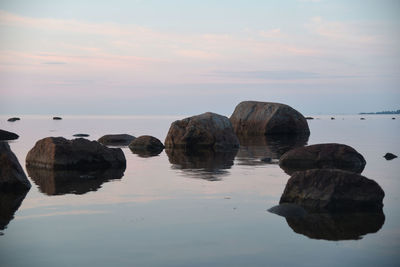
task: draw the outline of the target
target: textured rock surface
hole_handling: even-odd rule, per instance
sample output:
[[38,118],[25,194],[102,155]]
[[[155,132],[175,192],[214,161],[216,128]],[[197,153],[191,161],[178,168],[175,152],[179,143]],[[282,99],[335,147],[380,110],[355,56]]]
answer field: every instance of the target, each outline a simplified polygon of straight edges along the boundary
[[301,234],[313,239],[321,239],[334,241],[343,240],[359,240],[365,235],[371,233],[375,233],[379,231],[385,222],[385,216],[382,211],[370,212],[355,212],[313,213],[309,213],[304,209],[302,207],[295,204],[286,204],[286,203],[271,208],[269,211],[278,215],[285,217],[288,224],[296,233]]
[[230,118],[234,131],[239,135],[259,135],[282,134],[310,134],[308,124],[304,116],[294,109],[287,105],[278,103],[250,101],[245,101],[238,104]]
[[169,131],[165,140],[165,146],[168,148],[197,149],[213,149],[216,151],[234,149],[239,147],[239,141],[233,130],[232,126],[228,118],[224,116],[209,112],[173,122],[170,127]]
[[4,192],[23,191],[27,191],[30,189],[31,185],[24,172],[15,155],[11,150],[8,144],[4,142],[0,142],[0,191]]
[[300,205],[310,210],[348,211],[381,210],[383,206],[382,201],[384,197],[384,192],[380,186],[374,181],[358,174],[346,171],[335,169],[311,169],[313,170],[299,171],[294,173],[288,181],[279,203],[292,203]]
[[321,168],[331,168],[347,170],[352,172],[361,173],[365,166],[366,162],[362,155],[356,151],[356,150],[349,146],[341,144],[329,143],[331,144],[319,144],[303,147],[293,149],[282,155],[279,164],[281,168],[291,175],[294,171]]
[[0,140],[14,140],[19,138],[19,136],[17,134],[3,130],[0,129]]
[[126,160],[121,148],[109,148],[95,141],[91,141],[81,138],[70,140],[68,140],[62,137],[47,137],[36,142],[35,146],[28,152],[26,159],[26,165],[29,166],[53,169],[83,170],[94,169],[121,168],[126,166]]
[[118,145],[125,146],[130,144],[135,138],[134,136],[127,134],[108,134],[110,135],[105,135],[98,139],[98,143],[99,142],[105,145]]
[[135,153],[141,154],[147,152],[151,152],[152,156],[154,153],[155,155],[159,154],[164,148],[164,145],[162,144],[160,140],[152,136],[145,135],[134,139],[129,145],[129,148]]

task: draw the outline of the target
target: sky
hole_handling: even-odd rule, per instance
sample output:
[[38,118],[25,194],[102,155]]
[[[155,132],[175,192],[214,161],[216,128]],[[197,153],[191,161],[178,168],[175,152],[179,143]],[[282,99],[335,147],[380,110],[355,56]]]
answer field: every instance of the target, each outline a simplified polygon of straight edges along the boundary
[[43,114],[68,115],[72,114],[143,115],[193,115],[209,111],[229,116],[240,101],[249,100],[286,103],[304,114],[348,114],[371,111],[396,110],[400,108],[400,0],[368,0],[292,0],[268,1],[246,0],[192,1],[188,0],[74,1],[47,0],[11,1],[0,0],[0,114]]

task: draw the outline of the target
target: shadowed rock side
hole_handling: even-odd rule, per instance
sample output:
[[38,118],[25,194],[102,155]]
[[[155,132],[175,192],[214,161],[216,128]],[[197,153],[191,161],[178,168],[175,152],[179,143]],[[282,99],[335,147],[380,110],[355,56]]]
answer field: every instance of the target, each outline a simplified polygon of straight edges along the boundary
[[27,167],[28,174],[34,182],[39,188],[41,192],[50,195],[76,194],[80,195],[92,191],[96,191],[101,187],[103,183],[116,179],[121,179],[124,174],[125,168],[109,169],[104,170],[86,171],[62,170],[54,170],[31,167]]
[[[272,163],[275,164],[282,154],[292,149],[297,147],[301,147],[307,144],[308,139],[308,135],[271,135],[267,136],[254,136],[250,137],[246,136],[238,136],[240,144],[240,147],[236,157],[239,165],[249,165],[251,166]],[[265,161],[269,158],[272,160]]]
[[26,159],[26,167],[37,167],[61,170],[59,169],[78,170],[91,170],[115,168],[125,168],[126,164],[125,156],[120,148],[109,148],[95,141],[91,141],[81,138],[70,140],[68,140],[62,137],[48,137],[38,141],[32,149],[28,153]]
[[366,164],[364,157],[353,148],[349,146],[341,144],[329,143],[327,144],[319,144],[296,148],[287,152],[280,158],[279,165],[286,173],[290,174],[300,170],[329,168],[330,169],[342,169],[358,173],[362,172]]
[[117,146],[126,146],[130,144],[135,138],[134,136],[127,134],[108,134],[110,135],[105,135],[98,139],[98,142],[104,145]]
[[237,135],[245,135],[249,136],[260,135],[283,134],[308,134],[310,133],[307,121],[302,114],[289,106],[284,104],[267,102],[245,101],[238,104],[230,118],[233,128]]
[[312,169],[314,170],[301,171],[295,172],[288,181],[280,200],[280,204],[285,203],[289,203],[301,205],[308,210],[319,211],[378,211],[382,209],[383,205],[384,192],[380,186],[374,181],[358,174],[346,171],[335,169]]
[[5,140],[14,140],[19,138],[20,137],[16,134],[12,132],[10,132],[3,130],[0,129],[0,141]]
[[166,148],[175,149],[179,148],[180,149],[192,150],[197,149],[212,149],[215,151],[235,149],[239,147],[239,142],[234,132],[231,124],[228,118],[218,114],[209,112],[190,117],[173,122],[170,127],[169,131],[165,140],[165,144]]
[[159,139],[156,138],[152,136],[145,135],[134,139],[129,145],[130,150],[135,154],[137,154],[142,157],[149,157],[156,156],[161,153],[164,148],[164,146]]
[[18,192],[0,192],[0,230],[2,230],[6,229],[6,228],[9,223],[14,217],[15,212],[17,211],[25,197],[28,192],[28,190],[24,191]]
[[198,178],[207,180],[212,181],[218,181],[222,179],[222,177],[228,174],[228,170],[233,166],[237,150],[223,151],[216,152],[211,150],[206,150],[186,151],[182,149],[166,149],[169,161],[172,165],[172,169],[179,169],[183,171],[185,175],[193,178]]
[[333,241],[346,240],[359,240],[364,236],[371,233],[375,233],[379,231],[385,222],[385,215],[381,210],[374,212],[326,213],[309,213],[300,206],[293,204],[282,204],[269,209],[269,211],[278,215],[285,217],[288,224],[296,233],[301,234],[313,239],[321,239]]
[[10,148],[9,144],[4,142],[0,142],[0,195],[2,191],[3,192],[25,192],[30,189],[31,185],[24,172],[17,158]]

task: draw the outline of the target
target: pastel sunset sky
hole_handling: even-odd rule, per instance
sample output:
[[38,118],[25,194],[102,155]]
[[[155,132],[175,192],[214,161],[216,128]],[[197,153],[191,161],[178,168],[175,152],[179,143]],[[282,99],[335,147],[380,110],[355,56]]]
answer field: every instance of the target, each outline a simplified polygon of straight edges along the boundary
[[337,114],[400,109],[400,1],[341,0],[304,0],[258,1],[254,0],[186,1],[181,0],[93,1],[58,0],[10,1],[0,0],[0,114],[181,114],[190,115],[211,111],[229,116],[240,101],[253,100],[287,103],[304,114]]

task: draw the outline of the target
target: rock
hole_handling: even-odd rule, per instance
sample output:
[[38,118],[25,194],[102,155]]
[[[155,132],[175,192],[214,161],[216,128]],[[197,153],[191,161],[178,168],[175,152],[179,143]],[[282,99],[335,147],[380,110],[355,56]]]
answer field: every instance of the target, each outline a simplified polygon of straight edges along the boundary
[[321,213],[310,213],[300,206],[293,204],[282,204],[268,209],[272,213],[285,217],[287,223],[296,233],[301,234],[313,239],[321,239],[334,241],[345,240],[359,240],[365,235],[371,233],[375,233],[379,231],[385,222],[385,217],[382,211],[370,212],[337,212],[331,213],[327,212]]
[[272,158],[266,157],[264,158],[262,158],[261,161],[267,163],[271,163],[272,162]]
[[393,117],[392,120],[393,120],[397,119]]
[[215,151],[211,149],[188,150],[180,149],[166,149],[166,153],[173,169],[178,169],[185,173],[185,177],[189,177],[211,181],[220,181],[224,175],[230,174],[226,171],[233,166],[237,150]]
[[279,135],[257,136],[239,136],[240,147],[236,157],[237,163],[239,165],[245,165],[254,166],[264,164],[260,159],[265,158],[271,158],[273,162],[277,161],[283,154],[292,149],[296,147],[300,147],[306,145],[308,140],[308,135]]
[[6,121],[13,122],[20,120],[21,119],[17,117],[14,117],[10,118]]
[[360,120],[365,120],[365,118],[360,118]]
[[306,120],[313,120],[315,118],[311,117],[305,117]]
[[24,172],[17,158],[10,148],[9,144],[4,142],[0,142],[0,192],[18,192],[27,191],[30,189],[31,185]]
[[382,201],[384,197],[384,192],[380,186],[374,181],[358,174],[346,171],[335,169],[311,169],[313,170],[299,171],[294,173],[288,181],[280,200],[280,204],[285,203],[291,203],[300,205],[309,210],[324,211],[324,210],[333,211],[372,211],[381,210],[383,206]]
[[124,168],[126,165],[126,160],[121,148],[109,148],[95,141],[91,141],[81,138],[70,140],[68,140],[62,137],[47,137],[36,142],[35,146],[28,152],[26,159],[26,167],[36,167],[60,170],[92,170],[114,168]]
[[384,156],[385,159],[387,160],[391,160],[395,158],[397,158],[397,156],[391,153],[386,153]]
[[331,120],[335,120],[335,118],[333,117],[331,117]]
[[62,120],[62,118],[60,117],[53,117],[53,120]]
[[72,136],[77,137],[89,137],[89,134],[77,133],[79,134],[75,134]]
[[0,140],[14,140],[19,138],[19,136],[17,134],[3,130],[0,129]]
[[24,199],[27,194],[29,189],[28,190],[9,192],[1,192],[0,195],[0,231],[1,231],[7,228],[7,226],[14,217],[15,212],[17,211]]
[[278,103],[249,101],[245,101],[238,104],[230,118],[230,120],[237,135],[244,135],[248,136],[278,134],[304,134],[309,135],[310,131],[306,119],[299,112],[287,105]]
[[27,167],[27,172],[35,184],[37,184],[41,192],[50,195],[54,195],[75,194],[80,195],[92,191],[96,191],[101,188],[102,184],[111,180],[123,178],[125,167],[119,168],[114,168],[102,170],[103,169],[89,171],[73,170],[62,170],[46,169],[34,167]]
[[325,144],[319,144],[296,148],[287,152],[281,156],[279,163],[280,167],[287,173],[290,174],[295,171],[311,169],[333,168],[346,170],[358,173],[362,172],[366,164],[364,157],[354,149],[352,147],[342,144],[329,143]]
[[164,145],[162,144],[160,140],[152,136],[145,135],[134,139],[129,145],[129,147],[132,151],[133,153],[142,154],[148,154],[149,156],[153,155],[158,155],[164,149]]
[[170,127],[169,131],[165,140],[165,145],[167,148],[182,149],[212,149],[216,151],[224,150],[237,149],[239,146],[239,141],[233,130],[231,123],[227,117],[213,113],[209,112],[173,122]]
[[98,143],[99,142],[105,145],[112,145],[117,146],[115,145],[122,146],[126,146],[130,144],[136,137],[126,134],[108,134],[110,135],[105,135],[98,139]]

